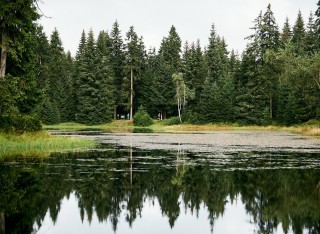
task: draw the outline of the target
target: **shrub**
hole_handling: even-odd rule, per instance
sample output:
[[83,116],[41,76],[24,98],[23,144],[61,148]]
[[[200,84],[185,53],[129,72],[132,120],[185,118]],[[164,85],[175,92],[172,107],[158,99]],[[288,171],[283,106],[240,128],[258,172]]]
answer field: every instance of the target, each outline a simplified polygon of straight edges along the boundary
[[4,116],[0,116],[0,129],[6,132],[17,132],[34,131],[38,131],[42,129],[42,125],[40,120],[34,117],[26,115],[2,115]]
[[153,124],[153,121],[149,114],[148,114],[144,108],[140,107],[137,113],[134,115],[133,120],[133,124],[136,126],[140,126],[144,127],[149,126]]
[[163,125],[168,126],[174,125],[178,125],[180,124],[180,120],[179,117],[171,117],[171,118],[163,120],[162,121]]

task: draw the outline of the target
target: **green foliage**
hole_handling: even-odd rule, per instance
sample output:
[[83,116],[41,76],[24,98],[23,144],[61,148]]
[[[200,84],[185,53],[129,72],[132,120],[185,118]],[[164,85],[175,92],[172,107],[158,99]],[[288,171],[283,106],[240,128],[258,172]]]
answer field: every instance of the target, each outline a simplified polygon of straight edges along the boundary
[[[133,72],[133,112],[137,111],[138,106],[143,105],[151,116],[160,116],[164,119],[181,113],[186,122],[197,123],[238,122],[242,124],[253,124],[264,125],[272,123],[291,125],[304,122],[310,119],[320,119],[320,77],[319,73],[320,61],[319,56],[320,6],[318,1],[315,17],[311,13],[306,27],[300,11],[293,28],[287,19],[280,34],[270,3],[265,12],[261,12],[254,21],[253,34],[248,37],[248,45],[240,60],[233,51],[229,53],[225,40],[217,34],[213,23],[211,28],[209,42],[203,51],[199,42],[186,44],[181,54],[181,40],[174,26],[170,28],[169,35],[164,37],[158,52],[154,48],[146,53],[142,37],[139,37],[132,25],[123,39],[117,20],[113,25],[109,33],[101,31],[96,41],[91,30],[87,36],[83,30],[75,59],[64,51],[57,29],[53,31],[49,42],[41,27],[33,23],[38,16],[35,6],[35,1],[29,0],[14,4],[8,1],[0,7],[0,13],[7,16],[0,18],[0,33],[9,33],[8,46],[7,72],[5,79],[0,79],[0,115],[9,114],[35,114],[46,124],[54,124],[62,122],[75,121],[88,124],[99,124],[109,122],[118,116],[128,114],[130,106],[130,77]],[[172,74],[183,74],[183,82],[173,81]],[[186,105],[186,99],[189,89],[194,93]],[[21,12],[17,15],[11,12]]]
[[79,61],[77,65],[79,68],[78,87],[77,94],[78,99],[76,116],[76,120],[81,123],[92,124],[96,124],[105,123],[111,121],[112,117],[114,102],[114,83],[112,70],[107,52],[107,34],[101,31],[97,42],[95,42],[94,36],[91,30],[88,35],[83,53],[83,58]]
[[44,124],[56,124],[61,122],[59,110],[55,101],[51,102],[48,98],[45,98],[42,104],[38,107],[37,112],[39,117]]
[[304,25],[304,21],[302,16],[301,11],[299,11],[298,16],[296,20],[295,24],[293,28],[292,44],[295,46],[295,52],[298,54],[300,54],[304,52],[305,46],[304,40],[306,35]]
[[45,157],[49,155],[49,152],[60,151],[75,150],[93,148],[97,146],[97,144],[94,140],[79,139],[67,137],[55,136],[52,135],[47,132],[43,131],[30,132],[18,133],[17,132],[11,133],[0,133],[0,159],[6,158],[10,160],[11,159],[21,155],[28,156],[32,156],[32,158]]
[[6,132],[17,132],[34,131],[38,131],[42,129],[42,125],[39,119],[32,116],[24,115],[1,115],[0,118],[0,130],[2,130]]
[[18,112],[16,105],[17,101],[20,95],[19,96],[18,88],[19,78],[10,76],[11,75],[7,75],[5,79],[0,79],[0,94],[1,92],[0,99],[0,115],[11,113],[15,113]]
[[134,115],[133,120],[134,125],[137,126],[145,127],[149,126],[153,124],[153,120],[143,107],[140,107],[136,114]]
[[165,125],[164,126],[179,125],[180,123],[180,119],[177,115],[177,117],[172,117],[161,121],[161,124]]
[[280,36],[280,44],[282,48],[283,48],[290,42],[292,37],[292,33],[291,26],[290,26],[288,17],[287,17],[283,27],[282,32]]
[[317,9],[315,13],[316,18],[315,21],[315,30],[316,38],[318,43],[317,44],[317,52],[320,52],[320,1],[318,1],[317,5]]
[[181,68],[181,60],[180,56],[181,48],[181,40],[174,26],[172,26],[169,32],[169,35],[163,39],[160,47],[158,57],[157,55],[156,68],[154,73],[155,79],[153,85],[153,103],[157,108],[158,112],[162,113],[164,119],[175,111],[174,99],[175,93],[175,87],[172,78],[172,74],[178,72]]
[[128,90],[125,90],[124,88],[126,84],[124,80],[125,76],[125,60],[124,45],[121,33],[117,20],[113,25],[110,34],[110,59],[111,67],[113,71],[114,79],[114,84],[116,92],[114,92],[115,108],[115,114],[121,114],[125,111],[128,111],[127,105],[128,107],[129,94]]
[[194,98],[188,101],[188,107],[189,112],[196,112],[201,98],[201,94],[203,90],[203,86],[206,76],[207,70],[206,72],[206,67],[204,55],[201,48],[199,40],[197,43],[192,43],[190,47],[186,42],[183,57],[183,71],[185,83],[189,90],[194,90]]

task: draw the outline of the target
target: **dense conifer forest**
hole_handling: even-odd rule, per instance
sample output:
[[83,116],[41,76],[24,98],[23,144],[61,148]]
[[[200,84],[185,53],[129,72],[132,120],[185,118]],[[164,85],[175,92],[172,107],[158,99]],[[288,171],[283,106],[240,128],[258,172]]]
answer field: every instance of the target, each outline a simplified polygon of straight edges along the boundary
[[[164,37],[158,50],[146,48],[143,41],[143,35],[137,35],[134,26],[130,27],[126,33],[121,32],[117,21],[113,23],[112,28],[94,35],[92,31],[79,33],[79,45],[75,57],[65,51],[57,28],[48,38],[41,26],[35,23],[39,16],[36,0],[27,0],[20,4],[7,3],[1,7],[0,21],[1,43],[0,116],[23,115],[37,116],[43,123],[50,124],[73,121],[88,124],[96,124],[105,123],[115,119],[130,117],[131,76],[133,81],[133,114],[142,106],[154,118],[168,118],[176,116],[180,113],[184,122],[200,124],[209,123],[232,123],[261,125],[274,124],[292,125],[314,119],[320,119],[320,0],[308,19],[303,19],[299,11],[295,22],[289,22],[288,18],[282,27],[278,26],[270,5],[255,18],[252,25],[252,34],[246,38],[247,46],[241,55],[227,49],[227,43],[221,35],[217,34],[213,23],[208,41],[203,45],[198,42],[182,42],[177,29],[173,25]],[[15,8],[21,15],[13,14]]]

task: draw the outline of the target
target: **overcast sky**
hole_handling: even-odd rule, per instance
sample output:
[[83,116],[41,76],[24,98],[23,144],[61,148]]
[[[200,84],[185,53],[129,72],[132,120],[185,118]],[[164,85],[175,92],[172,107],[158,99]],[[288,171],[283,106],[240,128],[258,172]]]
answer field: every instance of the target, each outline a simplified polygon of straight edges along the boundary
[[258,16],[260,11],[265,11],[270,2],[280,29],[282,29],[285,18],[288,17],[292,26],[296,19],[299,10],[301,10],[306,24],[311,11],[315,12],[318,0],[42,0],[40,7],[42,11],[48,18],[43,17],[40,21],[48,37],[56,26],[60,34],[65,50],[70,50],[73,55],[75,55],[83,28],[87,32],[92,28],[96,37],[101,30],[111,31],[112,25],[117,19],[123,36],[132,24],[139,36],[143,36],[145,44],[147,48],[154,47],[158,49],[162,38],[168,35],[171,25],[174,25],[184,44],[187,41],[191,42],[199,39],[203,48],[207,45],[212,23],[215,24],[217,33],[221,36],[225,37],[229,49],[236,49],[240,54],[247,44],[244,38],[252,33],[249,28],[253,26],[253,20]]

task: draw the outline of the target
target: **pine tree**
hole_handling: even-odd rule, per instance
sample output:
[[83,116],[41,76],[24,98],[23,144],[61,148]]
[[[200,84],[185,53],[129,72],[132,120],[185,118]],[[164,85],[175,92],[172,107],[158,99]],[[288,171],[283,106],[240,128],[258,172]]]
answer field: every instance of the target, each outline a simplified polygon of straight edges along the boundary
[[[9,60],[11,60],[16,63],[21,63],[21,60],[26,50],[28,50],[27,43],[24,42],[29,40],[28,36],[35,31],[35,27],[34,22],[39,18],[39,14],[37,12],[35,4],[35,0],[27,0],[18,2],[12,1],[6,1],[1,3],[0,12],[0,33],[1,37],[0,42],[1,53],[0,60],[0,78],[5,78],[5,75],[8,73],[7,68]],[[7,55],[10,50],[10,56]]]
[[157,60],[156,71],[153,89],[154,93],[153,98],[155,104],[158,110],[164,118],[167,118],[167,114],[171,115],[176,112],[174,107],[174,103],[173,101],[175,93],[175,90],[172,78],[172,74],[179,72],[181,68],[181,60],[180,56],[181,48],[181,40],[174,26],[172,26],[169,33],[168,37],[163,39],[162,41]]
[[70,103],[72,99],[72,89],[73,85],[72,74],[73,72],[68,73],[67,69],[68,65],[67,57],[64,51],[60,37],[56,28],[52,34],[50,40],[50,61],[49,65],[48,92],[49,100],[56,103],[59,113],[60,117],[60,121],[64,122],[68,121],[72,119],[70,111]]
[[78,103],[77,110],[76,120],[82,123],[93,124],[97,121],[96,117],[95,106],[97,102],[97,91],[95,87],[96,86],[95,81],[95,61],[96,57],[95,50],[96,52],[95,45],[94,36],[92,30],[89,31],[86,44],[83,54],[83,59],[81,65],[82,66],[79,75]]
[[114,92],[115,96],[114,119],[117,115],[126,114],[128,109],[126,101],[128,94],[128,90],[124,89],[126,82],[124,81],[125,75],[125,70],[124,72],[125,65],[125,61],[124,46],[118,22],[116,21],[113,25],[110,35],[111,46],[110,49],[111,60],[110,60],[114,76],[115,88],[116,92]]
[[211,83],[217,82],[221,77],[223,72],[222,69],[222,63],[219,49],[220,39],[216,34],[215,28],[214,24],[212,24],[209,41],[209,44],[206,53],[206,62],[208,70],[207,76],[208,78]]
[[184,50],[183,59],[183,71],[185,79],[186,84],[189,89],[194,91],[194,98],[188,102],[187,110],[186,108],[187,113],[183,113],[186,117],[187,121],[196,122],[199,117],[195,116],[198,108],[203,87],[206,76],[205,62],[203,53],[199,41],[197,41],[197,44],[192,43],[190,47],[187,43]]
[[297,19],[293,28],[292,44],[294,45],[296,53],[299,54],[303,53],[305,50],[304,46],[305,44],[305,34],[304,21],[302,17],[301,11],[299,11]]
[[86,44],[86,34],[84,30],[83,29],[81,36],[77,52],[76,53],[76,58],[75,56],[76,61],[80,61],[83,58]]
[[138,99],[139,106],[143,106],[150,115],[155,117],[159,114],[157,107],[156,108],[157,101],[155,96],[156,90],[155,91],[156,86],[154,81],[155,79],[157,67],[157,60],[158,60],[155,48],[150,48],[147,55],[146,62],[146,66],[145,71],[143,75],[143,82],[141,82],[140,87],[139,86],[140,90],[139,101]]
[[229,69],[229,65],[228,52],[226,48],[227,46],[224,39],[216,35],[214,24],[212,24],[211,31],[209,41],[209,45],[206,54],[207,76],[204,83],[203,92],[200,97],[201,100],[199,104],[200,121],[205,122],[226,122],[231,119],[227,119],[225,113],[230,112],[225,109],[224,105],[226,102],[226,97],[224,92],[223,94],[224,86],[228,77]]
[[[111,62],[110,48],[108,48],[109,38],[108,34],[103,31],[100,32],[96,43],[94,37],[92,30],[88,34],[87,38],[82,37],[79,48],[80,52],[82,48],[82,53],[78,53],[77,59],[79,76],[78,83],[78,101],[76,117],[77,121],[88,124],[96,124],[110,122],[113,116],[114,102],[115,102],[114,97],[115,88],[114,83],[114,77]],[[85,45],[83,48],[81,45]]]
[[75,119],[76,109],[76,101],[74,93],[75,93],[75,78],[74,80],[75,72],[75,62],[71,54],[69,50],[65,56],[65,60],[64,64],[65,68],[65,77],[64,82],[65,86],[64,89],[65,97],[62,110],[62,113],[64,113],[62,121],[67,121],[67,122],[76,120]]
[[317,43],[316,27],[314,19],[314,16],[312,12],[311,11],[309,18],[308,24],[307,25],[307,29],[305,37],[305,39],[304,43],[305,43],[304,47],[307,53],[312,54],[317,50]]
[[[37,86],[40,91],[41,89],[41,101],[39,105],[36,109],[36,113],[39,117],[42,122],[47,124],[52,122],[51,121],[52,116],[51,113],[47,113],[48,110],[52,111],[52,106],[48,94],[48,85],[50,58],[50,53],[49,42],[46,35],[43,31],[43,26],[38,26],[36,32],[36,44],[35,49],[36,55],[36,62],[35,71],[37,75]],[[54,117],[54,122],[59,121],[59,118]]]
[[145,67],[145,63],[146,57],[144,49],[144,45],[142,39],[143,38],[139,38],[135,31],[132,25],[126,35],[126,46],[125,44],[126,52],[126,66],[125,68],[128,80],[130,80],[128,90],[128,94],[130,94],[130,105],[130,117],[132,120],[133,114],[133,110],[139,106],[138,99],[139,101],[140,92],[139,87],[140,89],[140,83],[143,82],[143,74]]
[[50,40],[49,49],[48,72],[44,82],[44,89],[45,95],[43,102],[40,107],[39,111],[41,120],[45,123],[55,124],[61,122],[61,113],[60,108],[63,104],[64,94],[64,82],[63,78],[64,74],[64,53],[61,41],[57,29],[55,29],[51,35]]
[[316,18],[315,21],[315,26],[316,30],[315,31],[317,39],[318,44],[317,46],[317,50],[319,53],[320,49],[320,1],[318,1],[317,5],[318,7],[315,13]]
[[96,54],[95,69],[95,87],[97,90],[96,97],[95,111],[96,119],[95,123],[105,123],[111,121],[113,117],[114,99],[114,94],[115,90],[114,85],[114,77],[111,65],[110,59],[110,55],[108,49],[108,34],[102,31],[99,34],[96,45],[96,49],[95,56]]
[[284,24],[280,38],[280,43],[282,48],[283,48],[291,41],[292,35],[291,26],[290,26],[288,17],[287,17]]
[[[248,92],[248,96],[240,93],[237,95],[247,98],[240,100],[238,100],[242,107],[238,107],[238,114],[242,120],[245,116],[247,122],[259,124],[265,124],[271,121],[274,116],[274,99],[276,92],[278,71],[274,70],[274,65],[271,61],[279,47],[279,34],[277,25],[269,4],[267,10],[264,14],[261,13],[255,21],[255,25],[254,27],[255,33],[247,38],[251,40],[245,52],[249,62],[243,76],[246,77],[246,88],[241,90]],[[243,113],[243,111],[249,111],[252,113],[250,117],[248,113]],[[249,108],[242,108],[246,106]]]
[[260,39],[260,49],[262,50],[262,54],[263,54],[268,50],[277,50],[279,47],[279,32],[275,17],[271,9],[271,4],[269,4],[267,8],[267,10],[264,14],[261,21],[261,28],[259,29]]
[[43,91],[45,88],[49,70],[48,66],[49,66],[50,55],[49,46],[49,42],[46,35],[43,31],[43,27],[39,25],[36,29],[36,47],[35,45],[36,61],[35,72],[37,75],[37,84],[39,89]]
[[159,52],[159,53],[168,64],[170,64],[174,70],[179,70],[181,65],[181,60],[180,56],[181,50],[181,41],[180,37],[177,32],[175,27],[171,26],[168,37],[163,39]]
[[87,40],[85,31],[83,30],[81,34],[81,35],[78,47],[75,58],[75,67],[73,81],[73,92],[72,94],[75,105],[73,109],[73,116],[76,121],[77,118],[77,103],[79,103],[79,92],[81,83],[80,78],[80,74],[83,69],[85,54],[86,40]]
[[256,58],[254,60],[255,63],[261,63],[262,61],[262,56],[263,58],[261,47],[260,48],[261,40],[261,35],[260,30],[262,27],[262,10],[254,21],[254,27],[249,29],[255,30],[253,31],[255,32],[251,35],[245,38],[245,39],[249,40],[249,44],[248,42],[245,54],[246,53],[251,56],[248,57],[252,57]]
[[37,26],[35,23],[39,16],[35,6],[35,1],[31,0],[17,2],[13,1],[5,1],[0,3],[0,46],[1,50],[0,59],[0,73],[1,85],[0,92],[2,97],[0,99],[0,115],[4,113],[17,114],[32,114],[42,97],[41,92],[37,84],[37,74],[34,72],[37,66],[38,58],[35,50],[37,46]]

